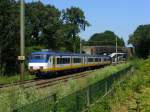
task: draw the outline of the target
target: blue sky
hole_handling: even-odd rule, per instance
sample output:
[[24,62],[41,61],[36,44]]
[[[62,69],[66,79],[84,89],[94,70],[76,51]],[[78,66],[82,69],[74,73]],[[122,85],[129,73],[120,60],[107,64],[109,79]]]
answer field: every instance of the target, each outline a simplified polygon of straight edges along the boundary
[[[46,4],[51,4],[60,9],[60,10],[71,7],[72,6],[80,7],[85,13],[86,19],[90,22],[91,26],[85,30],[85,31],[80,34],[82,38],[88,40],[92,34],[93,35],[95,33],[103,32],[106,30],[111,30],[115,32],[118,36],[123,37],[127,44],[127,42],[129,34],[133,33],[137,26],[143,24],[149,24],[150,22],[150,13],[149,15],[150,7],[150,0],[40,0]],[[38,1],[36,0],[26,0],[29,1]]]

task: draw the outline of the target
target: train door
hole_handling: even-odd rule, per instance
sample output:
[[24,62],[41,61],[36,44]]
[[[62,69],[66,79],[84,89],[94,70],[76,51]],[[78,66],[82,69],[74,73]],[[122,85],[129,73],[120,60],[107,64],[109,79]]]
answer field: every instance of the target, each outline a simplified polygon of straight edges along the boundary
[[101,57],[101,64],[105,63],[104,62],[104,57]]
[[88,65],[87,57],[86,55],[84,59],[85,63],[84,61],[86,67],[87,63]]
[[51,68],[52,66],[52,59],[51,58],[53,57],[49,56],[48,59],[48,68]]
[[70,62],[71,68],[72,70],[73,63],[73,59],[71,55]]
[[52,56],[51,60],[52,58],[52,67],[54,70],[55,71],[56,64],[56,60],[55,56]]
[[85,66],[85,56],[83,56],[83,66]]

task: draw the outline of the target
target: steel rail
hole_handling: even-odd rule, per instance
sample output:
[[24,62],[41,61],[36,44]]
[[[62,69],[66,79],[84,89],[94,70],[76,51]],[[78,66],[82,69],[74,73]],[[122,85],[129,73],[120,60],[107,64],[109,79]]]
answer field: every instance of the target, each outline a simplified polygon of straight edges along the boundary
[[17,82],[10,84],[0,84],[0,89],[3,89],[11,87],[15,87],[19,86],[25,88],[29,88],[33,87],[38,88],[36,89],[43,88],[49,86],[51,86],[57,84],[61,81],[65,82],[72,78],[72,79],[76,79],[84,77],[88,75],[94,71],[97,69],[93,70],[92,70],[78,73],[74,74],[67,75],[59,77],[46,79],[35,79],[24,81],[23,83],[21,82]]

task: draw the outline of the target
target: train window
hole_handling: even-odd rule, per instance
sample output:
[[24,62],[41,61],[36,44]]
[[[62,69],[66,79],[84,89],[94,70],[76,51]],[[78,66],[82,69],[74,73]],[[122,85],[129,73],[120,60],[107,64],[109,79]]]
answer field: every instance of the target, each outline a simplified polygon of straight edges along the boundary
[[101,62],[101,58],[99,58],[99,62]]
[[111,61],[111,58],[109,58],[109,61]]
[[73,58],[73,63],[81,63],[81,58]]
[[88,62],[93,62],[94,61],[93,58],[88,58]]
[[95,58],[95,62],[98,62],[98,58]]
[[57,64],[61,64],[61,58],[57,58]]
[[48,60],[48,55],[38,54],[32,54],[30,58],[32,61],[32,59],[35,60]]
[[70,62],[70,58],[64,58],[65,60],[65,64],[69,64]]
[[70,62],[70,58],[57,58],[57,64],[69,64]]

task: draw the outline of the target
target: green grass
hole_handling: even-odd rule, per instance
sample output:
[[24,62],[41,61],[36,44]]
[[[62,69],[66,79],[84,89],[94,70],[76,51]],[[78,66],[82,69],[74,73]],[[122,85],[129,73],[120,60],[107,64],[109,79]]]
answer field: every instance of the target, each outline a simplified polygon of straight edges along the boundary
[[40,97],[40,93],[39,95],[38,91],[33,88],[32,88],[25,90],[19,87],[11,87],[11,88],[4,90],[0,90],[0,112],[13,112],[11,111],[15,108],[18,108],[22,106],[23,105],[29,104],[35,101],[37,101]]
[[[13,76],[0,76],[0,84],[6,84],[16,82],[20,80],[20,76],[21,75],[17,74]],[[29,75],[29,73],[25,73],[24,78],[24,80],[28,80],[33,79],[36,77],[32,75]]]
[[[140,103],[140,112],[149,112],[150,110],[150,74],[150,58],[146,60],[141,60],[137,59],[133,61],[132,60],[132,64],[134,64],[134,68],[135,68],[133,75],[128,78],[130,79],[127,79],[123,85],[124,86],[116,86],[113,95],[109,96],[108,97],[104,99],[104,106],[100,103],[96,104],[92,109],[95,110],[91,112],[100,112],[103,110],[105,111],[108,112],[127,112],[129,111],[134,112],[137,108],[137,103],[135,102],[139,101]],[[101,106],[102,110],[100,110],[99,109]]]

